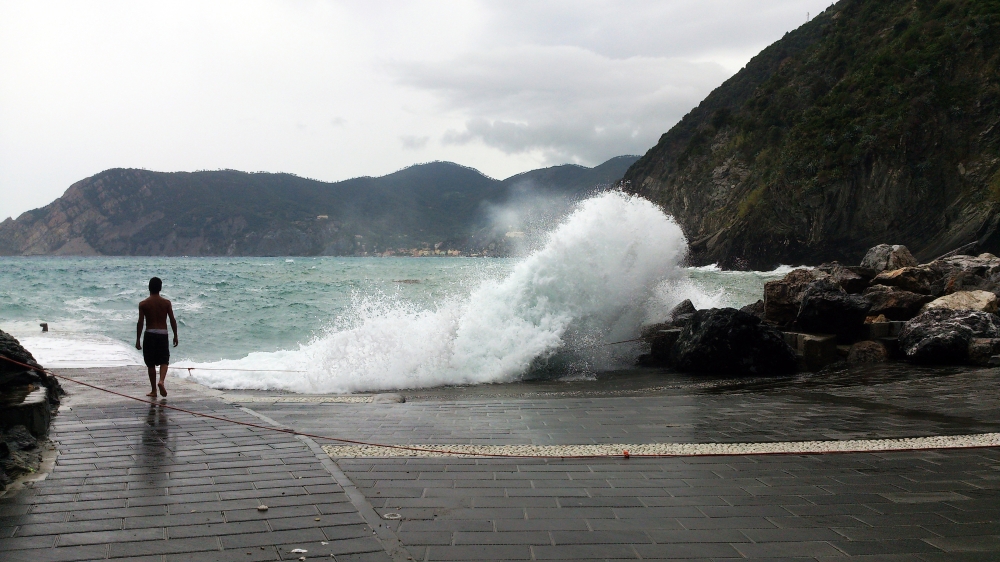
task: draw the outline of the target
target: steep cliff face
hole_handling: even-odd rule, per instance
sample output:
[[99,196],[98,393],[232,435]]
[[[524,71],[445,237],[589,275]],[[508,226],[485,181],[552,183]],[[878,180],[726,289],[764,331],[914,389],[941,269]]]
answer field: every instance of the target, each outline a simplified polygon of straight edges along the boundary
[[713,92],[626,172],[624,188],[654,200],[679,219],[692,244],[691,261],[734,267],[768,268],[781,263],[815,263],[837,259],[857,264],[867,248],[882,242],[907,245],[923,261],[965,243],[979,241],[986,250],[1000,252],[1000,73],[1000,2],[993,0],[843,0],[760,53],[740,72]]
[[597,167],[561,166],[533,171],[505,181],[494,180],[473,169],[445,162],[417,165],[380,178],[363,177],[330,184],[286,174],[252,174],[235,171],[168,173],[129,169],[111,169],[74,184],[54,203],[0,223],[0,255],[131,255],[200,256],[349,255],[378,253],[389,249],[431,247],[466,249],[468,237],[488,220],[483,209],[488,205],[502,205],[516,194],[513,187],[529,180],[540,191],[566,197],[597,184],[609,184],[618,179],[637,157],[619,157]]

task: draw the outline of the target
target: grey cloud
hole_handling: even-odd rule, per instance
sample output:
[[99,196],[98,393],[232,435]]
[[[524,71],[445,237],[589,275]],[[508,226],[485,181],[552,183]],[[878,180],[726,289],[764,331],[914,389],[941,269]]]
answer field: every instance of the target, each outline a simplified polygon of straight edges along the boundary
[[425,147],[430,139],[430,136],[422,136],[404,135],[399,138],[403,147],[404,148],[414,150],[421,149]]
[[448,131],[442,138],[444,144],[462,144],[478,141],[509,154],[538,151],[550,162],[574,162],[593,165],[614,155],[645,152],[663,132],[729,75],[727,71],[715,63],[695,63],[668,57],[634,57],[615,59],[579,47],[534,45],[507,49],[497,49],[441,63],[413,63],[393,68],[400,80],[409,85],[436,93],[447,108],[468,116],[464,129]]

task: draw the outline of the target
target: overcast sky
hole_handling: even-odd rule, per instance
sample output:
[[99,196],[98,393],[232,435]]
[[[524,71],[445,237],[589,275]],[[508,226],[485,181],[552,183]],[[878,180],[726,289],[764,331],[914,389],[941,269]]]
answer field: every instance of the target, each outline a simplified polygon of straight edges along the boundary
[[642,154],[673,124],[756,53],[831,4],[830,0],[735,0],[418,2],[256,1],[0,1],[0,220],[52,202],[72,183],[111,167],[135,167],[161,171],[216,169],[287,172],[327,181],[388,173],[412,164],[436,160],[454,161],[498,178],[544,166],[565,163],[594,165],[619,154]]

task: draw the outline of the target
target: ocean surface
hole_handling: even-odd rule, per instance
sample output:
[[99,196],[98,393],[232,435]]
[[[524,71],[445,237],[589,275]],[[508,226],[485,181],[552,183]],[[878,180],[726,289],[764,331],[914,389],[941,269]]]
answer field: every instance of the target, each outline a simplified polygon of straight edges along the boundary
[[[677,302],[689,297],[698,308],[745,305],[759,299],[765,282],[782,276],[791,268],[783,267],[771,272],[726,272],[714,267],[682,268],[687,243],[675,222],[645,200],[608,192],[585,201],[521,258],[381,258],[297,257],[293,258],[31,257],[0,258],[0,328],[18,338],[42,364],[53,368],[141,365],[141,355],[134,345],[138,301],[148,296],[147,281],[154,274],[164,280],[163,296],[172,300],[179,325],[180,346],[172,349],[171,366],[197,368],[172,372],[218,389],[277,389],[302,393],[340,393],[518,381],[528,378],[573,379],[632,365],[643,349],[640,343],[607,344],[637,337],[642,326],[662,318]],[[41,333],[40,322],[48,322],[49,333]]]

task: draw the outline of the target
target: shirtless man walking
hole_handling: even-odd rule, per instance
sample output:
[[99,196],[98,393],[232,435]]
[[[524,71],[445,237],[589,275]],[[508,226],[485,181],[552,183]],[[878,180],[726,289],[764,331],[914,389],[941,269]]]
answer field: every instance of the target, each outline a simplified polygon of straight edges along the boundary
[[[167,392],[164,384],[169,362],[169,351],[167,325],[166,321],[168,317],[173,333],[173,347],[178,346],[177,324],[173,314],[171,302],[159,296],[162,286],[162,281],[157,277],[152,277],[149,282],[149,288],[150,296],[139,303],[139,317],[137,325],[137,337],[135,345],[136,349],[142,350],[144,362],[148,369],[151,391],[147,396],[156,398],[158,389],[161,396],[166,397]],[[156,365],[160,367],[159,383],[156,382]],[[148,322],[148,326],[143,337],[144,322]],[[143,344],[139,345],[142,337]]]

